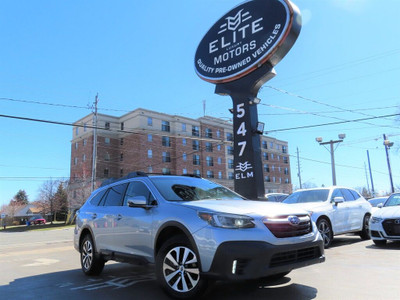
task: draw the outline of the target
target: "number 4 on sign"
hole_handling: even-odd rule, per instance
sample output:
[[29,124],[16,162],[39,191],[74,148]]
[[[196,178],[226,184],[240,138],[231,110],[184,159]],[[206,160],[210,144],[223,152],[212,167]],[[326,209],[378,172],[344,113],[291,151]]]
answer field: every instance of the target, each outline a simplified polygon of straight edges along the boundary
[[237,134],[240,135],[245,136],[247,131],[246,132],[245,126],[245,122],[242,122],[237,131]]
[[243,142],[238,142],[238,145],[241,146],[239,154],[239,157],[242,156],[246,146],[246,141],[241,141]]

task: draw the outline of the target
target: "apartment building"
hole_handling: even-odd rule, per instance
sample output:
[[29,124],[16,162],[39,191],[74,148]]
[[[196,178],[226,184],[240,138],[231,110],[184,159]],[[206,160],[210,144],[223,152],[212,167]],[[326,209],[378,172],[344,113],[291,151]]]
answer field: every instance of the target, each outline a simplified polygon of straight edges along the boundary
[[[196,174],[217,182],[233,189],[234,168],[233,159],[233,138],[232,123],[221,119],[207,116],[196,119],[162,113],[139,108],[120,117],[116,117],[103,114],[97,114],[95,176],[95,187],[99,186],[103,180],[113,177],[122,177],[133,171],[143,171],[147,173],[166,174]],[[70,198],[75,199],[78,203],[84,200],[90,193],[92,182],[94,125],[92,113],[74,123],[71,147]],[[290,162],[287,142],[279,140],[266,136],[260,136],[261,140],[263,170],[266,192],[283,192],[288,193],[292,191],[290,172]]]

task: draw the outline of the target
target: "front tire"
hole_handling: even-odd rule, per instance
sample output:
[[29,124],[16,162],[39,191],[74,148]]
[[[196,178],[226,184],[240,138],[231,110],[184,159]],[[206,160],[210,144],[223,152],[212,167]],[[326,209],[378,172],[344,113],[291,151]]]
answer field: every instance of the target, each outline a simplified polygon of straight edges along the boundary
[[201,295],[205,292],[208,283],[206,279],[201,277],[200,270],[200,260],[194,248],[185,236],[179,235],[168,240],[162,245],[156,257],[156,272],[157,280],[165,291],[174,298],[183,299],[187,299],[197,297]]
[[362,230],[359,234],[362,240],[369,240],[370,238],[369,224],[370,216],[369,214],[368,214],[364,216],[363,222],[363,226]]
[[388,240],[373,240],[373,242],[374,242],[376,246],[382,246],[386,245],[387,241]]
[[104,267],[105,261],[101,256],[96,253],[94,245],[93,240],[90,234],[86,234],[83,238],[80,245],[80,259],[82,271],[87,275],[99,275],[102,271]]
[[323,239],[324,244],[324,248],[329,248],[333,239],[333,234],[331,226],[328,220],[323,218],[317,221],[317,227]]

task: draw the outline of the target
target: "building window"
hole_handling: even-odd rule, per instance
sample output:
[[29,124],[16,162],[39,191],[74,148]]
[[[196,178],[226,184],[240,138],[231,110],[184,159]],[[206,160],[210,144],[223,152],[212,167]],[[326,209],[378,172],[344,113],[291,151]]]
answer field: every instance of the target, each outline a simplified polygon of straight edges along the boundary
[[76,127],[75,130],[75,134],[78,135],[79,133],[79,127]]
[[148,152],[148,158],[152,158],[152,150],[149,149]]
[[120,169],[120,177],[123,177],[124,171],[123,173],[123,169]]
[[105,144],[109,145],[110,143],[110,138],[107,138],[106,136],[105,140]]
[[187,173],[187,169],[185,167],[182,172],[183,175],[186,175]]
[[103,173],[105,178],[107,178],[109,175],[109,169],[105,168],[107,169],[104,169],[104,173]]
[[265,180],[266,182],[270,182],[271,180],[270,181],[270,176],[265,176]]
[[230,180],[234,179],[234,173],[232,172],[228,172],[228,179],[232,179]]
[[193,154],[193,165],[200,165],[200,156],[195,154],[194,156]]
[[280,157],[281,156],[277,155],[277,160],[280,161]]
[[185,146],[187,145],[187,141],[186,138],[183,138],[182,141],[182,145]]
[[220,138],[220,134],[221,136],[220,131],[221,130],[217,130],[216,133],[216,137],[219,138]]
[[264,164],[264,170],[265,172],[269,172],[270,170],[268,164]]
[[286,146],[282,146],[282,153],[287,153],[287,147]]
[[123,145],[124,143],[124,138],[120,138],[120,145]]
[[233,155],[234,154],[234,150],[233,146],[227,146],[227,151],[228,155]]
[[276,144],[276,149],[279,150],[280,149],[280,145],[278,144]]
[[201,175],[201,174],[200,170],[194,170],[193,173],[194,175],[200,177]]
[[147,140],[148,142],[152,142],[153,138],[152,140],[152,134],[148,134],[147,136]]
[[193,140],[192,145],[192,149],[195,150],[199,150],[200,146],[199,148],[199,141],[197,140]]
[[221,151],[221,145],[219,143],[217,146],[217,150],[220,151]]
[[147,120],[147,125],[149,126],[153,126],[153,121],[152,117],[148,117]]
[[271,160],[275,159],[274,158],[274,154],[272,152],[271,154]]
[[169,152],[163,152],[162,155],[162,162],[169,162],[171,161],[170,154]]
[[120,126],[121,125],[120,129],[121,127],[121,130],[124,130],[124,122],[121,122]]
[[227,141],[233,141],[233,134],[232,133],[228,133],[226,134],[227,138]]
[[162,168],[162,174],[165,175],[170,175],[171,173],[170,169],[168,168]]
[[83,154],[82,159],[83,162],[87,161],[86,160],[86,154]]
[[123,161],[124,156],[123,153],[120,153],[120,161]]
[[274,182],[276,182],[276,177],[274,175],[272,178],[272,182],[276,183]]
[[77,151],[78,147],[78,142],[76,142],[75,144],[75,148]]
[[228,159],[228,168],[230,169],[234,169],[234,163],[233,159]]
[[74,165],[77,165],[78,163],[78,159],[76,156],[74,159]]
[[270,159],[268,157],[268,153],[264,152],[263,152],[262,156],[263,154],[263,159],[266,160]]
[[275,170],[275,166],[273,164],[271,167],[272,172],[276,171]]
[[205,137],[210,138],[212,138],[212,129],[208,128],[206,128],[205,131]]
[[206,152],[213,152],[213,147],[212,143],[208,142],[206,142],[206,150],[205,148]]
[[285,178],[285,183],[288,184],[290,183],[289,178]]
[[170,141],[170,137],[166,136],[162,136],[162,146],[170,147],[171,146]]
[[288,161],[288,157],[283,157],[284,164],[285,162],[287,165]]
[[207,178],[214,178],[214,174],[213,171],[209,170],[207,170]]
[[111,129],[110,128],[110,122],[105,122],[105,127],[103,127],[107,130]]
[[110,154],[107,152],[105,155],[104,160],[106,161],[110,161]]
[[88,124],[84,123],[84,132],[88,131],[87,130],[87,125]]
[[262,141],[262,148],[264,149],[268,149],[267,142],[268,141]]
[[285,175],[288,175],[289,174],[288,169],[289,168],[285,167],[284,172]]
[[206,159],[207,166],[213,166],[214,165],[213,162],[213,157],[207,156]]
[[87,144],[87,139],[83,139],[83,146],[86,146]]
[[170,132],[170,123],[167,121],[162,121],[161,128],[162,131],[166,132]]
[[197,126],[192,125],[192,136],[200,136],[199,131],[199,127]]
[[222,173],[220,170],[218,173],[218,178],[221,179],[222,179]]
[[183,161],[187,161],[187,154],[185,153],[183,153],[182,157]]
[[184,123],[182,123],[182,131],[185,132],[186,132],[186,124]]
[[218,157],[217,160],[218,165],[221,165],[222,161],[221,157]]
[[153,170],[152,166],[148,166],[147,169],[148,173],[152,173],[153,171]]

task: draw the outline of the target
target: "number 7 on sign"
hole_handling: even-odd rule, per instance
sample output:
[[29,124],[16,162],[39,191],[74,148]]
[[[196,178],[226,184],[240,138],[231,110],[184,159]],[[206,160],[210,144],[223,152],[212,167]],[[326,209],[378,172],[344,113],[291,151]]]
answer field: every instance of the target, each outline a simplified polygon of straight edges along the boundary
[[241,141],[243,142],[238,142],[238,145],[241,146],[239,154],[239,157],[242,156],[246,146],[246,141]]

